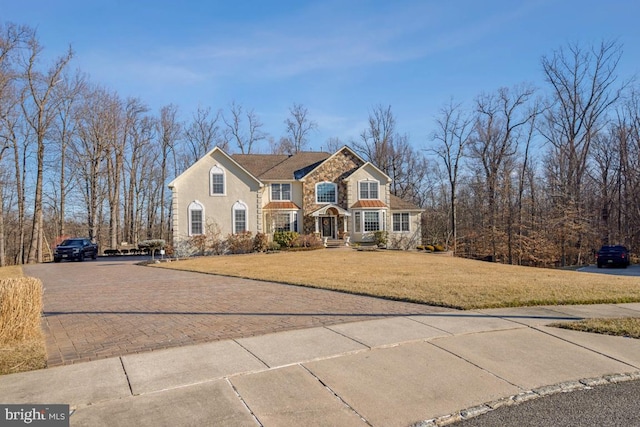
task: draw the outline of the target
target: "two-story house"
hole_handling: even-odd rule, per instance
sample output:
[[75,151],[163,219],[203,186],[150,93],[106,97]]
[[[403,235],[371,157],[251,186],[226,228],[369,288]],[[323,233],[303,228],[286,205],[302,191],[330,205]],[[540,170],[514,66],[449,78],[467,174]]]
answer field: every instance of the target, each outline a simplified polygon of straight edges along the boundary
[[172,217],[174,244],[207,232],[207,224],[214,224],[222,235],[246,232],[271,234],[277,231],[295,231],[302,234],[316,233],[319,237],[331,239],[349,239],[352,243],[372,241],[375,231],[388,231],[390,245],[414,246],[420,243],[420,215],[423,210],[390,194],[391,178],[371,163],[365,161],[347,146],[332,154],[323,152],[301,152],[293,155],[239,154],[230,155],[216,147],[169,184],[172,194]]

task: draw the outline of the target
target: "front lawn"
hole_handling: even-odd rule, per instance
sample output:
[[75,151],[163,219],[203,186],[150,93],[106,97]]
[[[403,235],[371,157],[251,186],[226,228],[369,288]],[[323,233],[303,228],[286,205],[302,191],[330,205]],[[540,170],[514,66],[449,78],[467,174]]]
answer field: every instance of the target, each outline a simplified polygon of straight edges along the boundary
[[505,265],[451,257],[439,254],[399,251],[366,251],[326,249],[306,252],[287,252],[205,257],[167,263],[156,264],[161,267],[279,282],[335,290],[352,293],[461,309],[467,309],[543,305],[640,302],[640,278]]

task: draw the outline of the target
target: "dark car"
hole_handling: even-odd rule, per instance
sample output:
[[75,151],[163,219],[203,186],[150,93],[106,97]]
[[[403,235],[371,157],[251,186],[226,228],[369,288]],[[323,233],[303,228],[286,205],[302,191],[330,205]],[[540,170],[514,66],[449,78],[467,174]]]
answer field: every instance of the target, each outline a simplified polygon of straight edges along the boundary
[[596,257],[597,267],[601,268],[604,266],[619,266],[625,268],[630,265],[629,252],[625,246],[617,245],[608,245],[603,247],[597,252]]
[[98,246],[90,241],[88,238],[73,238],[64,240],[64,241],[54,249],[54,262],[59,262],[64,259],[73,260],[84,261],[85,258],[89,258],[96,259],[98,252]]

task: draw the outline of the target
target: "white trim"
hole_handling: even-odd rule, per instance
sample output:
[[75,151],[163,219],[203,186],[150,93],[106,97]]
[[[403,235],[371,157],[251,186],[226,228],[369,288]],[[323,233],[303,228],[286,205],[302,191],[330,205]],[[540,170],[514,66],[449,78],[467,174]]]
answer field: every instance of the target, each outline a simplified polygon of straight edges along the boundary
[[323,206],[310,214],[314,217],[324,216],[329,209],[333,208],[337,210],[339,215],[347,216],[351,216],[350,212],[337,205],[333,204],[330,204]]
[[[380,181],[373,179],[368,178],[363,180],[359,180],[357,186],[358,196],[358,200],[381,200],[380,196],[381,192],[381,188]],[[361,184],[364,183],[368,183],[366,184],[376,183],[377,185],[377,197],[374,198],[370,197],[364,198],[362,197]],[[368,189],[367,188],[367,192],[370,196],[371,191],[370,190],[370,185],[367,185]]]
[[[269,184],[269,200],[272,201],[291,201],[292,199],[293,186],[291,182],[274,182]],[[276,185],[280,186],[280,199],[274,199],[273,196],[273,186]],[[289,187],[289,198],[282,198],[283,191],[282,190],[282,185],[288,185]]]
[[275,217],[278,215],[288,215],[288,222],[290,226],[290,231],[295,232],[299,232],[300,227],[299,220],[300,215],[298,210],[289,210],[285,211],[281,210],[275,211],[269,214],[268,218],[269,220],[268,229],[270,233],[276,233],[276,224]]
[[[337,203],[338,195],[338,187],[336,183],[335,182],[327,181],[323,181],[315,184],[315,202],[316,204],[327,203],[335,204]],[[333,201],[319,201],[318,198],[318,186],[322,185],[324,184],[329,184],[333,186],[334,192],[334,197]]]
[[358,170],[368,164],[380,172],[383,176],[387,177],[390,182],[391,178],[385,173],[373,164],[366,161],[347,145],[344,146],[328,157],[320,162],[317,166],[306,173],[304,177],[300,178],[299,181],[304,182],[307,176],[311,174],[323,165],[330,160],[335,157],[344,150],[349,151],[353,156],[359,160],[362,164],[358,169]]
[[[204,234],[205,220],[205,209],[203,204],[196,200],[193,200],[188,206],[188,214],[187,218],[188,226],[188,235],[191,236]],[[192,233],[192,217],[191,215],[192,211],[201,211],[202,215],[201,223],[202,233]]]
[[204,156],[199,159],[172,181],[168,185],[169,188],[174,188],[179,181],[185,176],[197,167],[201,162],[205,162],[210,160],[215,152],[219,152],[231,162],[243,171],[261,187],[265,184],[246,169],[236,161],[228,154],[220,148],[216,146],[211,150]]
[[[369,233],[377,231],[386,231],[387,229],[386,213],[387,211],[383,209],[368,209],[358,209],[353,212],[353,229],[355,233]],[[365,218],[367,213],[376,213],[378,217],[378,230],[365,230]],[[359,231],[355,231],[359,228]]]
[[[392,212],[391,215],[392,224],[391,225],[391,231],[395,233],[410,233],[411,231],[411,223],[412,215],[408,212]],[[395,230],[395,221],[394,216],[397,215],[401,215],[400,220],[400,230]],[[407,215],[407,220],[408,230],[403,230],[402,227],[403,222],[402,215]]]
[[245,227],[244,231],[249,231],[249,217],[248,208],[247,204],[239,200],[232,206],[232,234],[238,234],[236,231],[236,211],[244,210],[245,214]]
[[[210,169],[209,174],[209,178],[210,196],[226,196],[226,186],[227,182],[226,171],[217,164]],[[223,183],[223,193],[214,193],[213,188],[213,175],[222,175]]]

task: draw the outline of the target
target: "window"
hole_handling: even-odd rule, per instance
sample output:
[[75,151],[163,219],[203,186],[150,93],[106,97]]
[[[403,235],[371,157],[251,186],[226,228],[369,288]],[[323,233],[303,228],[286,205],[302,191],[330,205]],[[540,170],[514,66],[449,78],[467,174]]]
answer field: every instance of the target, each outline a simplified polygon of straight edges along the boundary
[[366,232],[377,231],[381,230],[380,226],[379,213],[378,211],[364,211],[364,231]]
[[291,184],[287,183],[280,184],[271,184],[271,200],[275,201],[280,200],[291,200]]
[[359,233],[361,232],[361,213],[360,211],[356,211],[355,213],[354,211],[354,232]]
[[189,228],[189,236],[204,234],[203,233],[204,207],[199,202],[195,201],[190,204],[188,208]]
[[327,182],[324,182],[316,184],[316,203],[337,203],[337,191],[335,183]]
[[378,199],[378,181],[363,181],[359,183],[359,187],[360,199]]
[[234,204],[233,209],[233,229],[235,234],[243,233],[247,231],[247,207],[244,203],[239,201]]
[[278,213],[275,213],[272,218],[273,224],[273,231],[278,232],[297,231],[297,212],[282,212]]
[[224,170],[217,166],[214,166],[210,171],[210,193],[213,197],[213,195],[225,195],[225,177]]
[[406,232],[410,231],[409,213],[393,213],[393,232]]

